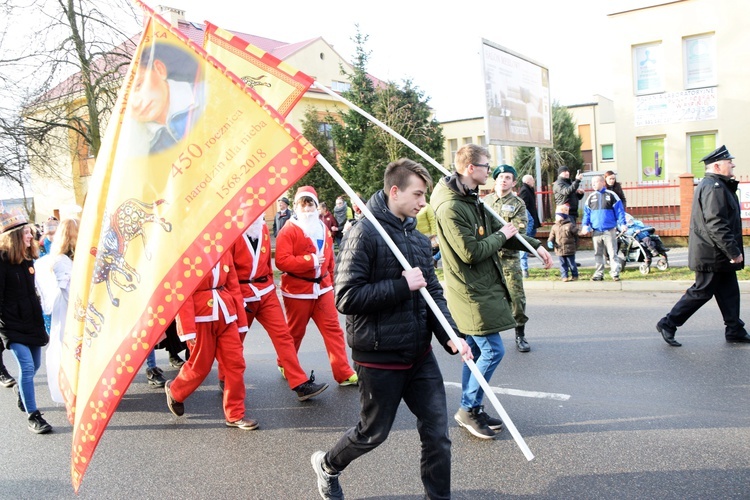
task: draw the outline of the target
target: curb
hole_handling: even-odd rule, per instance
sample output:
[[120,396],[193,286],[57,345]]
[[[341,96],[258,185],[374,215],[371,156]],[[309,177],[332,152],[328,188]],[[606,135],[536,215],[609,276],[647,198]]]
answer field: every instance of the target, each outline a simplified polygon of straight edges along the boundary
[[[605,281],[597,282],[593,282],[589,280],[581,280],[572,282],[552,281],[524,281],[523,285],[525,290],[557,291],[571,291],[580,292],[587,291],[591,292],[608,291],[643,292],[685,292],[694,282],[690,280],[672,280],[646,281],[640,280],[615,282],[605,278]],[[739,281],[740,293],[750,293],[750,281]]]

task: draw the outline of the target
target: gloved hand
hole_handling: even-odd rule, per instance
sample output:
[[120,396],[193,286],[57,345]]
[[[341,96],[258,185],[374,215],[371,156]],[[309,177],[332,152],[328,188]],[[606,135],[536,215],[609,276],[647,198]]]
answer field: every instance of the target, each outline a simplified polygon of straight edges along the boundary
[[554,246],[553,242],[549,241],[547,243],[547,248],[551,250],[555,247]]

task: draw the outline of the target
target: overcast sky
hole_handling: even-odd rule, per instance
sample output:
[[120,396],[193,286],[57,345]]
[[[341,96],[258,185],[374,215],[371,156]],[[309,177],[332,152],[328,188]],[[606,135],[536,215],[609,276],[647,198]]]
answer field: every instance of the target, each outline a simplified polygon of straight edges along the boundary
[[484,115],[484,101],[481,61],[479,54],[482,37],[550,68],[551,98],[565,104],[591,102],[595,93],[612,98],[606,65],[606,13],[613,3],[607,0],[577,0],[565,2],[550,0],[477,0],[470,2],[429,2],[417,0],[381,0],[374,2],[331,0],[320,2],[289,0],[258,2],[237,2],[233,0],[161,0],[162,4],[185,10],[187,20],[201,22],[208,20],[222,27],[287,42],[296,42],[321,36],[347,60],[353,59],[355,24],[369,37],[367,47],[371,53],[368,71],[377,77],[398,82],[409,77],[431,98],[430,102],[441,121]]

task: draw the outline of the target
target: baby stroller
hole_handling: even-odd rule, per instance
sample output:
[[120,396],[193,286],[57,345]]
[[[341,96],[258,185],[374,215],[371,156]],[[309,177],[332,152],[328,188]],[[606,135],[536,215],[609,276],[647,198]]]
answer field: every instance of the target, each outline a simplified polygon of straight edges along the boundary
[[639,271],[644,275],[650,273],[652,260],[656,259],[656,268],[663,271],[669,268],[667,249],[653,227],[647,226],[640,221],[633,218],[630,214],[626,214],[627,231],[619,232],[617,236],[618,248],[618,257],[623,270],[628,262],[640,262]]

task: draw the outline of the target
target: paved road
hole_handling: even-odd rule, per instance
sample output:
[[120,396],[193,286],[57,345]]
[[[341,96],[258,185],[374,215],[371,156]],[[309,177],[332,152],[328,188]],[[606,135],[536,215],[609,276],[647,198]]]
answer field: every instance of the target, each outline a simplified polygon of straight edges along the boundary
[[[527,355],[511,350],[512,338],[504,333],[508,352],[491,383],[536,457],[528,463],[507,432],[494,442],[479,441],[452,423],[454,497],[461,499],[531,498],[748,498],[750,443],[750,346],[729,345],[723,342],[719,310],[711,302],[677,333],[684,347],[670,348],[654,330],[654,322],[679,298],[679,293],[645,293],[529,290],[529,338],[533,351]],[[186,403],[187,416],[176,420],[166,409],[163,392],[147,387],[143,371],[132,385],[102,440],[81,488],[79,499],[194,498],[317,499],[309,459],[311,452],[330,446],[357,418],[358,389],[333,387],[311,402],[298,403],[277,373],[272,348],[264,332],[255,325],[246,343],[249,414],[261,422],[261,430],[249,432],[225,428],[214,373]],[[28,432],[11,390],[0,389],[0,498],[74,498],[69,478],[71,428],[65,423],[64,408],[54,407],[45,391],[45,373],[36,376],[40,404],[56,433],[41,437]],[[418,477],[419,446],[413,416],[402,406],[390,439],[383,446],[356,462],[341,477],[347,499],[418,499],[423,494]],[[305,369],[314,369],[319,380],[332,381],[319,334],[311,328],[300,353]],[[451,415],[460,397],[460,362],[439,350],[438,357],[444,374]],[[159,363],[164,366],[164,355],[159,351]]]

